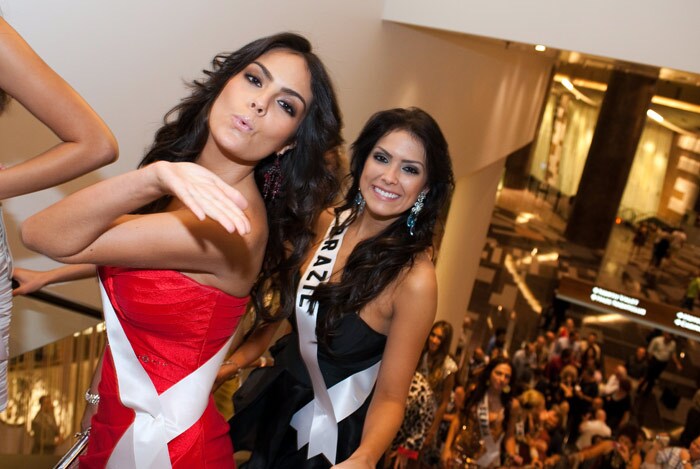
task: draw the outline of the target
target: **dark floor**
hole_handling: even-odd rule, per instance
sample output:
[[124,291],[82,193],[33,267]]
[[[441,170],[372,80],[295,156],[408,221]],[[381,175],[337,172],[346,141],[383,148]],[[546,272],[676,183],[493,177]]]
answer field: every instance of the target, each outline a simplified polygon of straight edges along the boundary
[[[468,311],[475,320],[471,344],[485,344],[496,326],[507,327],[507,340],[512,354],[524,340],[533,340],[541,330],[542,312],[552,303],[558,280],[564,275],[592,282],[604,287],[660,303],[678,305],[684,293],[689,276],[700,264],[700,232],[689,228],[689,241],[656,271],[648,270],[652,240],[640,252],[632,254],[632,230],[619,224],[613,228],[607,248],[603,250],[592,250],[567,242],[562,235],[566,222],[553,211],[551,205],[528,192],[505,189],[500,192],[484,248]],[[656,430],[669,431],[682,425],[700,376],[700,343],[683,339],[678,344],[684,353],[682,373],[678,373],[672,365],[668,367],[650,397],[636,399],[635,406],[638,423]],[[597,330],[605,357],[605,375],[639,346],[645,346],[650,329],[618,315],[605,315],[573,305],[568,311],[584,335],[589,330]],[[668,409],[658,401],[663,387],[673,387],[682,397],[677,409]]]

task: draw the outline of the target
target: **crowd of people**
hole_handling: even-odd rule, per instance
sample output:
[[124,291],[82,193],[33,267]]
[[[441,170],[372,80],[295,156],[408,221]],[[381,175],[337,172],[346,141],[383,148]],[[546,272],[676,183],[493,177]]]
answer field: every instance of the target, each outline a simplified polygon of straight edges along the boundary
[[[665,332],[652,337],[647,347],[639,347],[625,360],[606,372],[600,339],[595,331],[580,332],[570,317],[556,332],[548,331],[525,343],[510,356],[505,346],[505,329],[497,327],[485,347],[489,353],[477,345],[467,363],[466,380],[446,380],[455,382],[446,412],[439,416],[435,394],[437,387],[425,385],[430,391],[422,402],[415,396],[410,396],[408,408],[414,410],[403,424],[413,429],[399,434],[389,455],[403,464],[392,467],[441,468],[492,467],[676,468],[700,466],[700,427],[697,422],[700,415],[700,391],[697,392],[682,433],[672,440],[664,434],[653,440],[650,429],[641,427],[633,409],[634,399],[644,399],[660,374],[657,353],[661,344],[675,352],[675,339]],[[439,421],[448,431],[428,439],[431,422]],[[442,325],[437,322],[430,340],[437,341]],[[430,457],[436,447],[440,448],[440,460],[436,461]],[[418,369],[413,383],[425,380]],[[679,359],[670,353],[665,358],[666,362]],[[437,350],[439,345],[428,342],[425,346]]]

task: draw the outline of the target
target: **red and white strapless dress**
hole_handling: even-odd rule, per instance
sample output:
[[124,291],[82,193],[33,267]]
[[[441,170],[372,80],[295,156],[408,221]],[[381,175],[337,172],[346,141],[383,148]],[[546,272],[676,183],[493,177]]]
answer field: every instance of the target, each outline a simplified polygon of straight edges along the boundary
[[[176,271],[168,270],[143,270],[109,267],[100,267],[99,272],[105,294],[109,299],[123,331],[138,361],[160,395],[198,369],[225,346],[244,313],[248,298],[237,298],[212,287],[203,285]],[[135,420],[135,412],[120,401],[118,378],[112,352],[109,345],[105,351],[101,380],[99,386],[100,402],[98,410],[92,420],[92,428],[86,454],[80,460],[80,468],[102,468],[106,466],[117,444]],[[210,395],[202,416],[192,425],[166,444],[172,468],[192,468],[196,467],[227,468],[235,467],[231,442],[228,436],[228,424],[218,412]]]

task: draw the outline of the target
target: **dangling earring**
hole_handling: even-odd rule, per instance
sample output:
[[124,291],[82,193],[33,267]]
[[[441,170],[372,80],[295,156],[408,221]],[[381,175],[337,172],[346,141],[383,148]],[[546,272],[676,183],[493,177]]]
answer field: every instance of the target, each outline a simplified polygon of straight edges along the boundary
[[282,182],[281,161],[281,154],[277,152],[275,160],[272,166],[266,170],[264,175],[263,196],[265,200],[274,200],[278,194],[280,190]]
[[358,214],[363,212],[364,208],[365,208],[366,202],[359,189],[355,197],[354,201],[357,211]]
[[419,195],[416,202],[415,202],[407,219],[407,226],[409,230],[409,233],[412,237],[414,234],[414,229],[416,222],[417,218],[419,214],[423,208],[427,192],[425,189]]

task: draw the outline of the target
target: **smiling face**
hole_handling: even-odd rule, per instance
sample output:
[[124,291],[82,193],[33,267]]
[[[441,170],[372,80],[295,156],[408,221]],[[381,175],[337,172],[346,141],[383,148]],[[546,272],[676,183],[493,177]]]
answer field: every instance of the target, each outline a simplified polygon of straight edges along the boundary
[[292,142],[293,136],[304,117],[313,97],[311,90],[311,76],[304,57],[285,49],[276,49],[263,54],[230,79],[214,102],[209,114],[209,136],[204,152],[216,149],[227,157],[242,162],[254,163],[275,152],[281,151]]
[[440,327],[436,327],[430,332],[428,345],[430,353],[436,353],[440,347],[444,338],[444,330]]
[[411,208],[418,198],[420,192],[426,188],[427,178],[426,157],[424,148],[421,142],[408,132],[403,130],[396,130],[388,133],[379,139],[367,158],[360,179],[360,190],[366,201],[366,209],[372,216],[383,220],[392,221]]

